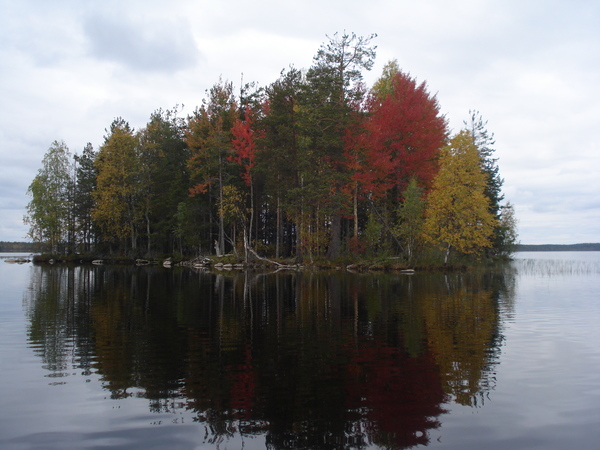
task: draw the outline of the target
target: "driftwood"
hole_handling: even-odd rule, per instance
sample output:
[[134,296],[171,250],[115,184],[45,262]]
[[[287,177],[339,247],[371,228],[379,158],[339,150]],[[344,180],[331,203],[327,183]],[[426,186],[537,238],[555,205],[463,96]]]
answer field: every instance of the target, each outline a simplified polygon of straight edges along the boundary
[[267,262],[270,264],[280,267],[285,267],[285,265],[275,261],[262,257],[256,253],[257,252],[248,245],[246,248],[247,251],[258,260]]

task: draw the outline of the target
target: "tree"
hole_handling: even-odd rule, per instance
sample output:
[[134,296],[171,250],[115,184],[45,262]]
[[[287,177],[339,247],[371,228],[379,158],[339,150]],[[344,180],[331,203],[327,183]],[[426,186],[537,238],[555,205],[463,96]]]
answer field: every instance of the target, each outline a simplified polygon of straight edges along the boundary
[[397,74],[401,72],[397,59],[388,61],[382,70],[382,74],[378,80],[376,80],[371,89],[371,91],[376,97],[382,101],[386,99],[389,95],[393,95],[394,91],[394,79]]
[[485,194],[489,199],[489,210],[497,220],[497,224],[494,230],[494,235],[492,241],[492,245],[488,250],[489,256],[503,257],[514,244],[515,236],[510,237],[502,225],[500,220],[502,215],[503,207],[501,203],[504,198],[502,188],[504,181],[500,176],[498,163],[498,158],[494,157],[495,150],[493,147],[495,143],[494,134],[489,132],[486,127],[488,122],[483,120],[482,115],[477,111],[471,110],[469,120],[464,122],[466,127],[471,133],[473,140],[473,144],[477,147],[480,157],[482,169],[486,177],[486,183]]
[[[303,78],[299,70],[291,68],[287,71],[282,71],[280,78],[265,89],[264,115],[261,122],[261,127],[263,134],[263,147],[256,159],[257,163],[256,172],[264,187],[266,194],[275,202],[275,255],[278,259],[282,251],[281,247],[286,246],[289,254],[300,238],[298,231],[301,228],[298,221],[294,222],[294,217],[299,218],[303,214],[295,214],[298,204],[298,198],[293,198],[290,194],[297,191],[300,185],[300,173],[306,169],[301,166],[300,152],[301,130],[299,108],[300,110]],[[295,225],[296,233],[292,232]],[[301,247],[296,245],[296,251]],[[293,242],[295,233],[296,242]]]
[[242,224],[245,255],[245,260],[248,260],[252,237],[252,228],[254,220],[254,186],[252,174],[252,170],[256,163],[257,142],[255,141],[260,137],[260,133],[257,134],[254,128],[254,115],[250,107],[246,106],[243,120],[237,118],[231,130],[232,136],[232,147],[233,153],[227,158],[231,161],[242,167],[242,172],[241,176],[246,186],[250,188],[250,217],[243,213],[245,208],[238,208],[238,211],[242,213],[238,218]]
[[493,147],[495,143],[494,134],[489,132],[486,128],[488,122],[483,120],[483,118],[479,111],[471,110],[469,120],[464,122],[466,129],[470,132],[473,142],[477,149],[480,156],[482,169],[486,177],[486,183],[485,194],[490,200],[490,211],[497,217],[500,209],[500,203],[504,198],[502,191],[502,186],[504,182],[499,173],[498,158],[493,157],[495,150]]
[[444,263],[447,264],[451,248],[465,254],[479,254],[483,249],[492,246],[491,237],[498,220],[489,212],[489,199],[485,194],[486,178],[481,168],[479,154],[469,131],[463,130],[450,140],[449,144],[441,150],[440,169],[433,181],[433,187],[427,198],[425,229],[426,236],[432,242],[445,249]]
[[139,202],[140,180],[139,181],[140,163],[137,153],[137,139],[132,128],[122,118],[118,118],[113,121],[96,160],[97,184],[94,193],[95,206],[92,212],[92,216],[102,232],[106,241],[110,242],[116,240],[124,244],[129,237],[133,251],[137,248],[137,230],[141,217]]
[[[192,116],[188,118],[188,127],[186,135],[186,141],[191,151],[191,156],[188,162],[188,166],[194,183],[190,191],[191,196],[206,193],[213,184],[217,184],[217,204],[223,204],[223,190],[228,178],[229,162],[227,158],[231,152],[231,130],[237,116],[237,103],[233,94],[233,83],[220,81],[208,91],[208,98],[203,101],[203,105],[197,109]],[[217,253],[223,255],[225,250],[225,229],[223,216],[219,213],[219,227],[217,245]]]
[[175,235],[175,230],[182,225],[177,220],[179,204],[186,200],[189,184],[189,176],[187,166],[190,154],[185,139],[185,123],[183,118],[178,117],[178,107],[171,110],[158,109],[150,116],[150,120],[144,128],[138,132],[142,187],[141,194],[142,198],[148,253],[154,251],[171,252],[175,244],[175,240],[181,237]]
[[43,158],[42,165],[29,187],[27,192],[32,198],[27,207],[27,213],[24,219],[24,223],[30,226],[28,236],[34,241],[46,244],[49,250],[54,253],[61,251],[65,243],[69,243],[69,235],[71,212],[70,203],[72,191],[72,165],[70,159],[71,155],[67,146],[63,141],[54,141],[51,145]]
[[[393,61],[384,68],[383,76],[375,83],[369,102],[370,119],[368,123],[368,140],[370,144],[366,157],[367,161],[367,172],[360,175],[365,179],[365,185],[375,193],[387,190],[391,187],[396,187],[399,193],[406,189],[411,179],[415,178],[420,186],[425,188],[429,187],[433,178],[437,172],[437,157],[448,136],[447,121],[440,111],[440,107],[436,97],[429,94],[426,83],[417,84],[416,80],[397,69],[397,63]],[[375,178],[369,173],[370,167],[375,167],[377,175]]]
[[402,194],[412,179],[423,189],[428,189],[438,167],[437,161],[439,150],[447,140],[447,122],[442,115],[436,97],[429,94],[425,83],[418,84],[408,75],[401,72],[395,59],[386,65],[381,76],[375,83],[366,102],[366,112],[357,114],[358,119],[348,133],[345,160],[353,183],[355,238],[358,234],[358,203],[361,199],[381,219],[386,231],[385,237],[388,242],[397,234],[390,227],[398,201],[402,199]]
[[92,144],[88,143],[84,148],[82,154],[74,156],[76,167],[76,184],[73,207],[73,212],[77,226],[77,232],[81,242],[85,251],[90,251],[95,238],[95,228],[92,216],[94,205],[93,193],[96,187],[96,181],[97,173],[95,165],[97,154],[94,150]]
[[344,169],[348,172],[349,176],[348,182],[343,188],[352,198],[353,221],[354,223],[352,241],[352,246],[360,248],[359,237],[359,194],[364,191],[364,184],[377,177],[377,167],[372,166],[370,171],[366,171],[366,150],[368,147],[365,130],[366,117],[360,109],[356,107],[355,115],[354,126],[346,128],[344,139],[345,141],[343,163]]
[[341,236],[341,220],[347,196],[342,192],[345,181],[339,169],[342,165],[344,150],[344,136],[353,116],[352,112],[362,101],[364,90],[359,87],[362,80],[362,69],[369,70],[373,67],[377,47],[370,44],[375,34],[365,37],[345,33],[340,36],[336,32],[328,43],[322,44],[314,59],[314,63],[307,73],[306,94],[306,121],[309,143],[314,156],[313,171],[315,166],[319,166],[318,179],[313,181],[313,186],[322,188],[315,191],[318,196],[327,199],[326,210],[330,216],[331,230],[327,254],[331,258],[335,258],[339,255]]
[[422,239],[424,219],[424,215],[426,203],[424,197],[422,188],[419,187],[415,179],[413,178],[406,189],[403,193],[403,202],[399,205],[397,215],[398,221],[394,230],[402,243],[409,263],[413,261],[414,254]]
[[495,245],[496,255],[502,258],[508,258],[511,254],[515,252],[519,243],[517,230],[518,222],[515,214],[513,205],[508,201],[507,204],[501,207],[497,226],[495,229]]

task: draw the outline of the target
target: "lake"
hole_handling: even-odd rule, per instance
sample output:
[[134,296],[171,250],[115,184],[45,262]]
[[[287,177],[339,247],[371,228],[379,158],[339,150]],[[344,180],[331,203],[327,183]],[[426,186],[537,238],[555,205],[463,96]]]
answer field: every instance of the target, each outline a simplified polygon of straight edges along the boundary
[[522,252],[503,268],[466,273],[362,274],[343,272],[209,272],[185,268],[11,264],[0,261],[0,449],[101,448],[237,449],[288,448],[394,448],[595,449],[600,447],[600,252]]

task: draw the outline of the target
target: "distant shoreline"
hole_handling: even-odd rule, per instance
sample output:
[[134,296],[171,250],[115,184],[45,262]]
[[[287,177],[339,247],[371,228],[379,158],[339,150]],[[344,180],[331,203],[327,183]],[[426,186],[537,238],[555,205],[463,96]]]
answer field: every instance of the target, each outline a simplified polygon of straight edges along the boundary
[[[519,252],[537,252],[560,251],[600,251],[600,243],[579,243],[577,244],[534,244],[536,245],[522,244],[518,245],[516,251]],[[0,253],[21,253],[25,252],[34,253],[40,253],[39,248],[39,244],[28,242],[10,242],[0,241]]]
[[529,245],[522,244],[518,246],[516,251],[519,252],[529,251],[532,252],[564,251],[600,251],[600,243],[582,243],[578,244],[551,244]]
[[35,253],[39,251],[40,245],[36,243],[29,242],[1,241],[0,239],[0,253]]

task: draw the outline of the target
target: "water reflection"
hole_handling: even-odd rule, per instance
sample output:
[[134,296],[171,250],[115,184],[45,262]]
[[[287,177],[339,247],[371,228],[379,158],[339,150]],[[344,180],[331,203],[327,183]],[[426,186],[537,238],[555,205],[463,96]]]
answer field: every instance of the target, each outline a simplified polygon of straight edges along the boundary
[[275,274],[234,272],[218,274],[153,267],[84,267],[47,266],[33,268],[32,282],[25,300],[30,321],[29,345],[42,360],[51,382],[66,383],[73,374],[99,381],[113,399],[137,397],[148,399],[151,412],[180,412],[206,428],[206,442],[219,442],[230,437],[262,435],[272,448],[362,447],[373,445],[394,448],[404,448],[429,443],[429,431],[440,426],[441,417],[451,402],[477,407],[483,403],[495,386],[494,367],[498,362],[502,335],[503,311],[510,310],[514,278],[511,273],[395,275],[361,275],[341,273],[313,273]]

